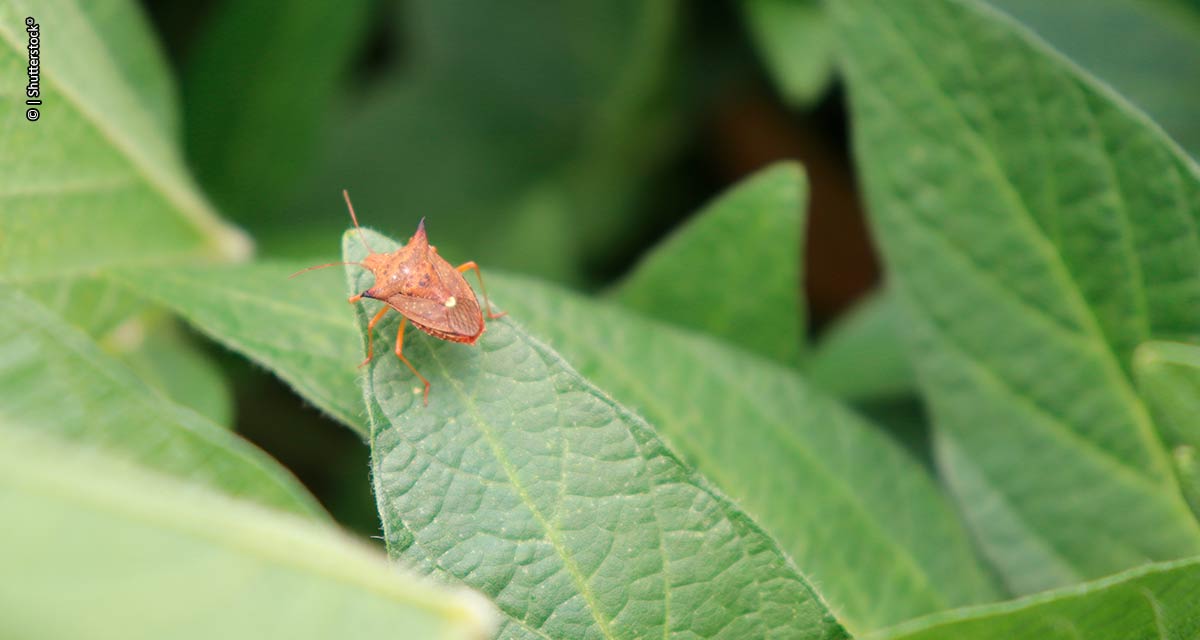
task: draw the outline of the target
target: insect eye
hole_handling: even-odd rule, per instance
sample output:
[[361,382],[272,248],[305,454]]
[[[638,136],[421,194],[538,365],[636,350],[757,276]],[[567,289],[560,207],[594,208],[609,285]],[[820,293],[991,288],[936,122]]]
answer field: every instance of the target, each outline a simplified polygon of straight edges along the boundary
[[374,298],[371,294],[371,290],[369,289],[364,291],[361,294],[362,297],[369,298]]

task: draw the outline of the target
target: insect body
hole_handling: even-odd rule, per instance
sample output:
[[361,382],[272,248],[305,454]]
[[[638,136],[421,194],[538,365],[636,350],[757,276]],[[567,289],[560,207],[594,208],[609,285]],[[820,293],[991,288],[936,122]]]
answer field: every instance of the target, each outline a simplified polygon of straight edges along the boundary
[[376,324],[392,309],[403,316],[398,331],[394,353],[424,384],[424,403],[428,404],[429,382],[403,354],[404,330],[409,320],[420,330],[439,339],[473,345],[485,331],[484,318],[477,297],[462,273],[472,269],[479,280],[488,309],[487,316],[491,320],[505,315],[492,313],[478,265],[473,260],[454,267],[439,255],[436,248],[428,243],[423,219],[408,243],[391,253],[375,253],[367,246],[347,192],[343,192],[350,214],[368,255],[360,263],[335,263],[317,266],[312,269],[341,264],[355,264],[370,270],[376,278],[373,286],[349,298],[351,304],[366,298],[376,299],[386,303],[367,324],[368,344],[367,357],[360,366],[367,364],[373,357],[373,331]]

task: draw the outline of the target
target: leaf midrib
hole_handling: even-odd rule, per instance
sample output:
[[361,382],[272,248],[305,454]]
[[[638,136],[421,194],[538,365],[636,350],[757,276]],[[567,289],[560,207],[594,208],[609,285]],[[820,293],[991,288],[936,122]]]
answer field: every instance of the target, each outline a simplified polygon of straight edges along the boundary
[[[68,103],[129,161],[130,167],[159,193],[164,195],[199,233],[204,242],[221,251],[240,251],[241,247],[225,248],[218,239],[223,236],[236,237],[242,242],[248,242],[239,232],[224,226],[204,202],[178,181],[170,179],[163,173],[154,169],[155,164],[144,157],[137,145],[126,139],[125,134],[107,125],[69,85],[60,81],[53,65],[42,66],[41,75],[42,81],[57,88]],[[15,42],[7,29],[0,29],[0,37],[19,58],[26,50]],[[102,44],[107,58],[107,42],[93,32],[94,40]],[[115,69],[121,68],[109,58],[109,67]],[[90,22],[81,19],[80,23],[90,27]]]
[[445,379],[449,381],[471,415],[493,454],[522,503],[545,533],[547,538],[555,552],[559,557],[604,637],[609,640],[617,640],[609,627],[609,621],[600,615],[598,602],[582,572],[576,564],[561,539],[559,531],[548,521],[535,504],[508,458],[502,445],[498,440],[493,426],[484,418],[477,405],[473,396],[465,392],[460,381],[452,375],[437,351],[430,349],[431,359],[441,371]]

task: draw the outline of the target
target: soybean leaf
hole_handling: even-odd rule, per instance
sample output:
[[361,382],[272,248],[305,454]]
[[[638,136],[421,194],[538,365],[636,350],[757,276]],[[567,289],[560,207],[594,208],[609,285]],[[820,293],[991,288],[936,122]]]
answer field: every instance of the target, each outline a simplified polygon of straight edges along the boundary
[[903,317],[896,304],[884,290],[873,293],[836,322],[822,337],[804,369],[807,379],[832,394],[849,401],[888,400],[916,394],[916,379],[904,342]]
[[290,280],[289,276],[305,265],[261,262],[250,265],[177,267],[141,271],[123,270],[111,273],[113,280],[175,311],[191,325],[222,344],[268,367],[318,408],[366,437],[366,424],[355,378],[359,357],[352,312],[341,294],[340,275],[330,270],[313,271]]
[[[196,256],[235,257],[247,254],[250,244],[240,232],[221,221],[193,187],[168,131],[164,131],[161,107],[142,103],[147,94],[132,85],[145,75],[125,58],[107,53],[122,47],[112,40],[144,27],[130,24],[120,28],[107,18],[94,22],[101,10],[84,10],[70,0],[39,2],[15,0],[0,5],[0,66],[11,71],[5,76],[22,78],[29,63],[25,17],[34,17],[45,31],[47,64],[40,66],[41,116],[36,122],[10,120],[4,131],[4,148],[22,150],[0,157],[0,228],[4,229],[0,250],[0,279],[23,282],[53,280],[57,286],[65,275],[84,274],[102,266],[120,263],[148,263]],[[11,115],[25,113],[24,92],[6,91],[0,99],[0,108]]]
[[935,420],[938,463],[982,545],[1012,590],[1021,593],[1081,581],[1154,560],[1200,553],[1200,529],[1182,498],[1153,421],[1133,388],[1129,368],[1133,347],[1148,339],[1195,335],[1200,309],[1200,186],[1195,165],[1147,121],[1003,17],[969,1],[928,0],[917,13],[893,2],[849,0],[829,4],[836,18],[855,125],[855,148],[870,204],[872,222],[906,320],[920,381]]
[[1143,109],[1194,157],[1200,156],[1200,121],[1195,114],[1200,111],[1200,85],[1195,81],[1200,75],[1200,5],[1180,0],[1070,0],[1054,2],[1035,0],[989,0],[991,4],[1009,13],[1030,27],[1048,42],[1113,87],[1121,94]]
[[833,33],[828,17],[819,0],[742,0],[742,10],[760,55],[764,58],[773,80],[788,101],[795,106],[807,106],[817,100],[826,89],[831,79],[833,67]]
[[225,427],[232,427],[233,401],[229,387],[216,363],[183,335],[169,321],[131,322],[113,335],[104,345],[146,384],[156,389],[176,403],[193,410],[213,423]]
[[779,362],[793,364],[799,359],[804,328],[801,298],[801,252],[807,184],[800,165],[786,163],[769,168],[742,182],[705,208],[691,221],[644,258],[616,291],[617,300],[656,318],[710,333]]
[[[777,544],[742,511],[683,463],[656,437],[649,426],[575,373],[558,355],[506,319],[493,320],[475,347],[432,339],[409,328],[404,352],[433,384],[428,406],[422,405],[420,384],[392,352],[399,319],[392,313],[375,330],[375,356],[362,383],[371,426],[372,475],[389,551],[418,567],[477,587],[494,600],[504,615],[501,638],[655,637],[804,638],[847,637],[828,610]],[[375,284],[370,273],[348,269],[348,288],[357,294]],[[343,246],[346,261],[358,261],[365,254],[357,239],[347,233]],[[376,251],[393,251],[396,243],[370,232],[367,241]],[[375,309],[360,304],[358,314],[362,329]]]
[[874,629],[943,609],[990,600],[998,595],[950,504],[921,465],[877,429],[808,386],[795,371],[707,338],[528,280],[489,277],[488,284],[512,316],[552,343],[579,371],[652,422],[672,447],[762,523],[814,582],[851,633]]
[[278,211],[314,162],[324,124],[332,114],[338,88],[345,84],[350,58],[361,44],[371,3],[366,0],[333,2],[327,0],[289,4],[266,0],[236,0],[219,3],[193,48],[184,72],[184,92],[187,115],[187,148],[200,180],[214,199],[236,218],[252,225],[263,218],[264,210]]
[[1107,578],[1003,603],[947,612],[916,620],[868,637],[874,640],[925,640],[970,638],[980,640],[1017,638],[1086,638],[1090,640],[1168,639],[1193,637],[1200,624],[1200,609],[1194,605],[1200,598],[1200,558],[1190,558],[1185,560],[1150,564]]
[[1167,342],[1150,342],[1140,346],[1135,354],[1134,367],[1139,390],[1156,416],[1165,442],[1170,448],[1184,494],[1195,513],[1200,516],[1200,467],[1197,463],[1197,453],[1200,449],[1200,346]]
[[257,448],[188,409],[178,406],[145,387],[136,377],[75,328],[62,321],[38,303],[11,287],[0,286],[0,419],[107,450],[113,455],[268,505],[310,515],[324,514],[319,505],[283,467]]
[[24,428],[0,427],[0,498],[6,525],[0,529],[0,561],[8,578],[0,586],[0,635],[12,638],[74,639],[83,638],[267,638],[394,637],[478,639],[489,637],[495,613],[475,594],[448,591],[391,567],[379,553],[331,527],[259,508],[42,437],[17,436]]

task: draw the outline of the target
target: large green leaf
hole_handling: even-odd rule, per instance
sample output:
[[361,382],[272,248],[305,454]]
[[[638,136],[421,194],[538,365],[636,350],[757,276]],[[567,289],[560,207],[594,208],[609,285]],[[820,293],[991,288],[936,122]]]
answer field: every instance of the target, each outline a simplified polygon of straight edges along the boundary
[[[391,352],[399,318],[392,314],[375,329],[375,358],[362,382],[371,426],[372,474],[389,550],[421,568],[465,582],[492,597],[505,616],[501,638],[657,637],[800,638],[845,637],[845,633],[779,546],[742,511],[683,463],[656,437],[649,426],[578,375],[558,355],[506,319],[492,321],[476,347],[435,340],[410,328],[404,353],[433,384],[428,406],[423,405],[420,383]],[[355,267],[349,270],[349,290],[358,293],[375,283],[370,274]],[[358,261],[365,253],[351,233],[344,237],[345,260]],[[396,243],[370,232],[367,241],[375,250],[392,251]],[[375,307],[359,305],[359,324],[364,328]]]
[[1058,0],[1054,2],[1039,0],[988,0],[991,4],[1009,13],[1030,27],[1051,44],[1145,110],[1176,140],[1195,157],[1200,156],[1200,88],[1196,80],[1200,75],[1200,5],[1188,0]]
[[1146,565],[1112,577],[1003,603],[937,614],[869,636],[872,640],[956,640],[964,638],[979,640],[1007,640],[1012,638],[1114,640],[1169,640],[1194,638],[1200,623],[1200,558]]
[[146,271],[117,271],[110,276],[125,286],[177,312],[188,322],[220,343],[267,366],[312,403],[366,438],[367,430],[358,387],[355,382],[356,368],[360,361],[352,312],[341,294],[340,274],[333,270],[314,271],[289,279],[302,265],[259,262],[254,265],[162,268]]
[[324,127],[334,107],[338,91],[349,87],[347,68],[352,57],[362,45],[371,1],[365,0],[342,1],[322,0],[285,4],[274,0],[228,0],[218,3],[190,53],[184,75],[188,154],[206,191],[233,216],[252,225],[263,218],[264,210],[277,211],[297,186],[298,179],[311,169]]
[[[14,84],[0,96],[0,109],[13,116],[4,130],[4,153],[0,159],[0,230],[0,278],[15,281],[52,281],[59,286],[64,275],[81,274],[112,263],[147,263],[188,256],[240,256],[248,253],[249,243],[241,233],[221,221],[193,187],[165,123],[160,99],[148,98],[163,89],[134,87],[150,72],[123,56],[108,53],[123,48],[121,39],[142,26],[117,24],[100,10],[84,10],[70,0],[39,1],[13,0],[0,4],[0,65]],[[41,118],[35,122],[23,121],[25,72],[28,54],[25,17],[33,16],[43,27],[45,64],[40,68]],[[147,36],[130,36],[131,46],[141,47]],[[116,12],[128,16],[133,12],[127,7]]]
[[1195,513],[1200,517],[1200,464],[1197,459],[1200,448],[1200,346],[1167,342],[1149,342],[1139,347],[1135,355],[1134,368],[1140,392],[1154,412],[1166,443],[1170,448],[1184,494]]
[[488,282],[514,318],[553,344],[580,372],[653,423],[672,447],[762,523],[821,590],[850,632],[873,629],[951,607],[986,601],[998,595],[950,504],[923,468],[883,433],[807,385],[796,372],[713,340],[527,280],[489,277]]
[[328,526],[261,509],[41,437],[34,438],[0,425],[0,504],[6,519],[0,530],[0,562],[7,578],[0,582],[0,633],[3,637],[75,640],[91,638],[156,639],[254,638],[302,639],[396,637],[480,640],[488,636],[495,614],[483,599],[470,593],[452,592],[396,570],[378,552]]
[[285,469],[252,445],[198,415],[157,395],[87,337],[30,298],[10,287],[0,286],[0,419],[101,448],[144,465],[276,507],[314,515],[323,513],[319,505]]
[[1131,350],[1149,338],[1196,336],[1200,314],[1200,183],[1195,165],[1144,119],[1004,18],[967,1],[926,0],[919,7],[876,0],[846,0],[829,4],[836,16],[855,126],[855,146],[874,225],[913,344],[918,373],[938,429],[935,441],[942,471],[986,551],[1014,592],[1028,592],[1100,576],[1148,561],[1200,554],[1200,528],[1183,501],[1154,423],[1131,385]]
[[616,291],[618,300],[653,317],[710,333],[769,358],[792,365],[798,360],[804,335],[804,313],[801,300],[801,252],[808,184],[799,165],[788,163],[771,167],[742,182],[701,211],[691,221],[644,258]]
[[833,67],[833,33],[826,12],[819,0],[741,0],[742,10],[760,54],[764,59],[773,79],[789,102],[797,106],[806,106],[818,99],[830,83]]

